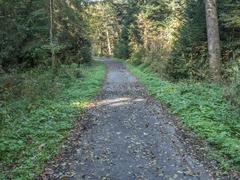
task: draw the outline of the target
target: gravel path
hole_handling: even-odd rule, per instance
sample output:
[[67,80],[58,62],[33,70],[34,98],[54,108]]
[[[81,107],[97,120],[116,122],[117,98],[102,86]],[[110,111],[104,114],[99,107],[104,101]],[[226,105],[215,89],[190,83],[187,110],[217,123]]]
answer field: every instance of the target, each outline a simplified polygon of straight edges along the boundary
[[89,108],[84,116],[76,124],[76,128],[72,131],[72,135],[66,142],[61,153],[45,170],[42,179],[112,179],[116,180],[169,179],[201,179],[206,180],[212,178],[204,166],[185,151],[183,145],[178,138],[176,134],[176,128],[167,115],[163,111],[163,109],[148,96],[142,86],[137,83],[137,79],[129,73],[123,65],[110,59],[104,59],[103,62],[108,66],[108,71],[105,83],[102,91],[95,102]]

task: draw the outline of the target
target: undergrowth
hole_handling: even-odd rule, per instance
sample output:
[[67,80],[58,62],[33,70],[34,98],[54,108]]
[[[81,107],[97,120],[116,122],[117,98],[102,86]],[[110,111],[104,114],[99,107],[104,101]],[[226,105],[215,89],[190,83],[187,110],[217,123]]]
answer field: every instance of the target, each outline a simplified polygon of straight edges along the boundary
[[128,64],[128,67],[132,73],[138,77],[140,82],[144,85],[151,95],[164,104],[168,106],[172,113],[179,117],[183,125],[191,130],[202,139],[207,141],[211,150],[210,154],[214,159],[218,161],[223,169],[227,171],[235,169],[240,171],[240,114],[239,110],[226,99],[224,93],[224,89],[221,85],[213,84],[214,83],[195,82],[189,81],[174,83],[162,80],[146,69],[139,66],[138,67]]
[[57,76],[54,75],[51,70],[36,69],[23,73],[13,73],[5,75],[0,78],[1,85],[0,89],[1,93],[0,98],[0,149],[0,179],[31,179],[42,171],[43,165],[49,160],[58,152],[62,142],[67,136],[73,124],[73,121],[84,111],[84,107],[98,91],[101,86],[105,70],[103,65],[96,63],[91,66],[79,66],[75,64],[67,66],[61,67]]

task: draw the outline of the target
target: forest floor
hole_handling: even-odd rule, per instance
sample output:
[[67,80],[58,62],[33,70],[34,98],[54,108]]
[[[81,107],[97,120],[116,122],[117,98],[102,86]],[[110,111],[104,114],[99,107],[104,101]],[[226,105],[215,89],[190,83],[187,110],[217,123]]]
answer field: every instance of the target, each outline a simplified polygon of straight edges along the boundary
[[[85,115],[76,122],[75,128],[64,145],[59,155],[51,162],[46,166],[45,171],[41,174],[41,179],[108,179],[173,179],[213,179],[212,172],[209,168],[209,163],[206,159],[204,153],[200,151],[194,154],[194,148],[190,140],[186,142],[182,139],[185,133],[177,127],[175,119],[167,112],[163,106],[153,100],[138,82],[137,78],[130,74],[130,73],[121,62],[117,62],[110,59],[101,59],[106,65],[108,70],[105,82],[101,92],[93,103],[89,105]],[[200,143],[198,149],[204,148]],[[201,158],[201,162],[197,159]]]

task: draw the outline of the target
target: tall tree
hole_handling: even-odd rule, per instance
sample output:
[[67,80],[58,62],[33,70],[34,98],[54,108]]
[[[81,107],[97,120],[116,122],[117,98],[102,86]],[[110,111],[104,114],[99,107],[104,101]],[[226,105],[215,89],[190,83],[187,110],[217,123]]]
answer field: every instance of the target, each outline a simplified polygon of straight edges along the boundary
[[209,59],[210,71],[213,79],[216,80],[220,80],[221,78],[221,57],[220,42],[219,31],[218,22],[217,9],[216,0],[205,0],[206,20],[207,24],[208,44]]
[[55,53],[54,47],[53,36],[53,13],[54,9],[53,0],[49,0],[50,4],[49,3],[50,8],[49,6],[50,12],[50,44],[51,48],[52,62],[52,67],[55,71],[56,70]]

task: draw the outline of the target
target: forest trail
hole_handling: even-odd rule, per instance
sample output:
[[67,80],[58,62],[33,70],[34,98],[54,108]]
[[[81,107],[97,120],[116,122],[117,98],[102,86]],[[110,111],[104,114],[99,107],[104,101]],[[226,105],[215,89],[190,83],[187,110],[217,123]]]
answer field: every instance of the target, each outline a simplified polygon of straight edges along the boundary
[[139,85],[137,79],[129,73],[122,63],[105,58],[101,59],[106,65],[108,69],[107,76],[102,91],[95,102],[89,108],[85,114],[80,120],[73,131],[71,137],[67,140],[61,153],[45,170],[43,178],[57,179],[61,178],[74,179],[121,179],[123,180],[134,179],[212,179],[207,169],[192,156],[185,152],[183,145],[178,138],[176,132],[176,128],[172,122],[170,116],[165,113],[162,107],[152,100],[147,94],[143,87]]

